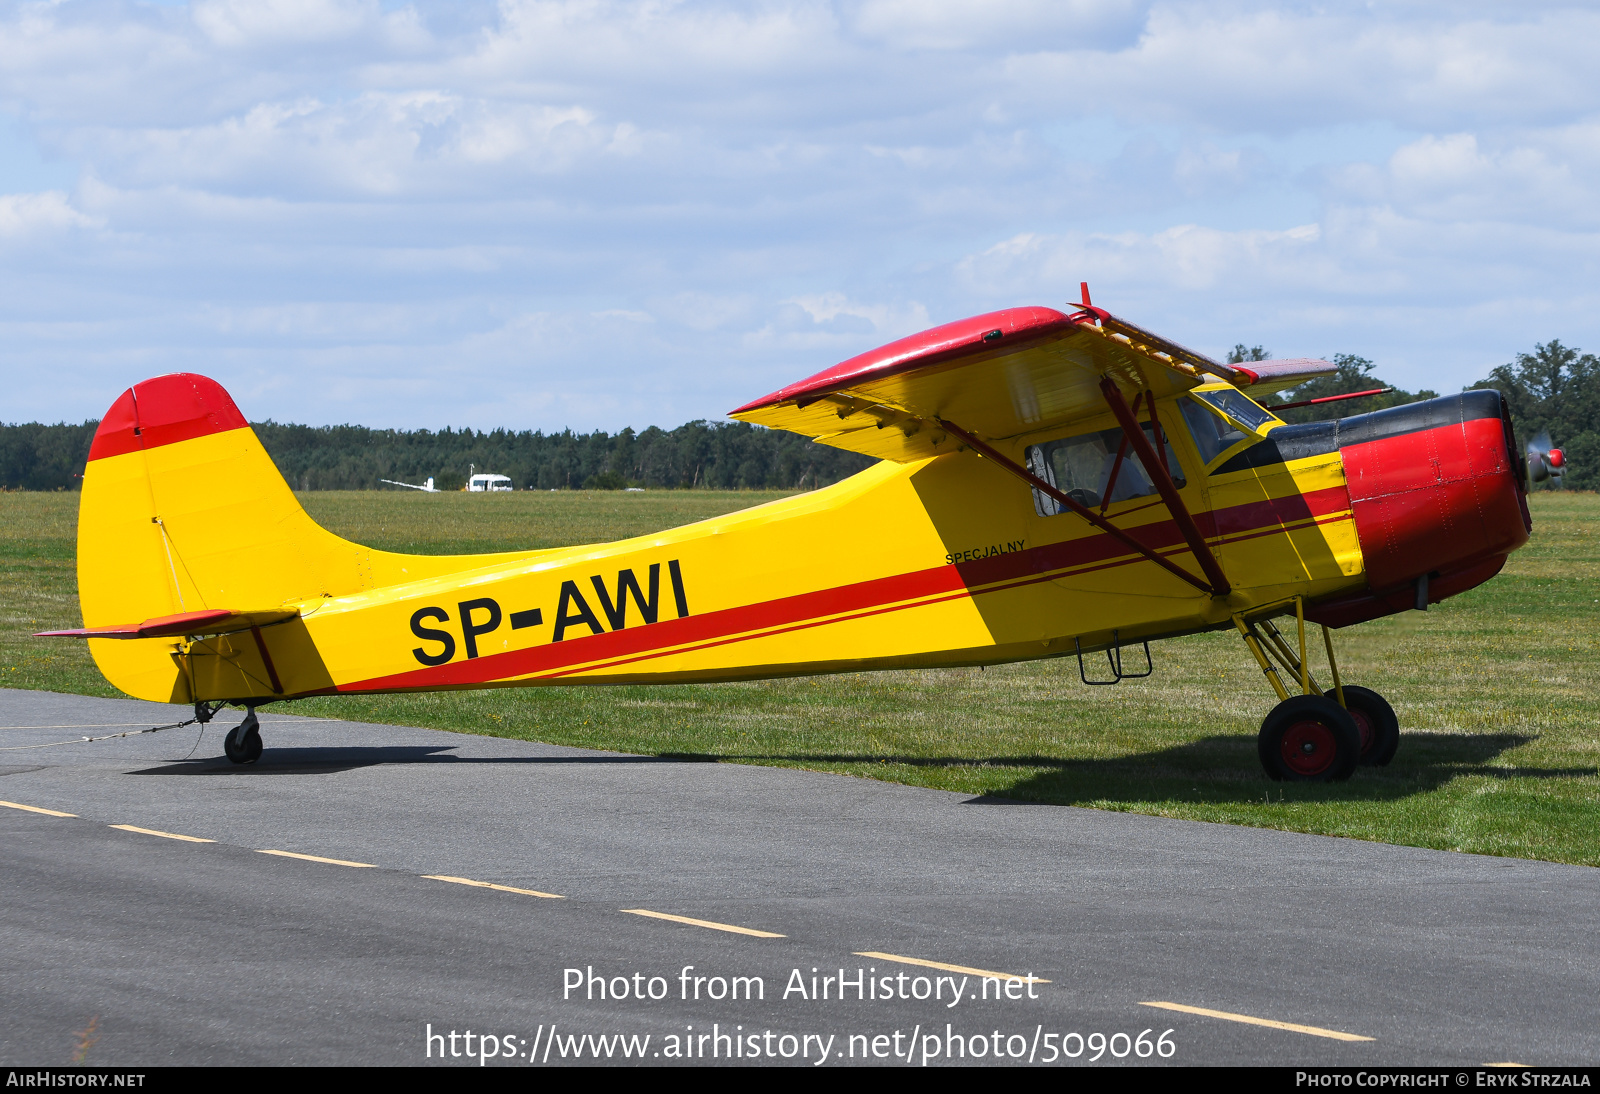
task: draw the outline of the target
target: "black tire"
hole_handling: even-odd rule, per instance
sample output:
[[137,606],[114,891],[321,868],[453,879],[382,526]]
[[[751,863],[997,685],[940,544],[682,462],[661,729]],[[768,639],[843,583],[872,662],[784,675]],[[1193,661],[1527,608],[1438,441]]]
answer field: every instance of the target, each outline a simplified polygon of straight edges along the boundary
[[1358,763],[1361,752],[1361,735],[1356,722],[1349,712],[1330,699],[1318,696],[1302,695],[1289,698],[1274,708],[1264,720],[1258,739],[1258,754],[1268,776],[1276,781],[1309,782],[1331,782],[1348,780]]
[[1362,738],[1362,749],[1359,762],[1361,766],[1386,766],[1392,761],[1398,746],[1400,736],[1397,716],[1390,705],[1379,693],[1360,686],[1345,685],[1342,689],[1347,709],[1355,719]]
[[[233,728],[225,737],[224,748],[228,759],[235,764],[246,764],[256,762],[263,752],[263,743],[257,727],[253,725],[247,727],[242,724]],[[245,730],[241,740],[241,730]]]

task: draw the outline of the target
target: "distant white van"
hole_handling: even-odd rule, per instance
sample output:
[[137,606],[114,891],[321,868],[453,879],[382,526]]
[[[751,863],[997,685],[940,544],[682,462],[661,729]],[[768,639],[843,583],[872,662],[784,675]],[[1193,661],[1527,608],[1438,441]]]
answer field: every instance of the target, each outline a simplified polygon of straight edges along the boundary
[[508,476],[493,474],[473,474],[468,481],[467,490],[471,492],[496,492],[513,490],[512,481]]

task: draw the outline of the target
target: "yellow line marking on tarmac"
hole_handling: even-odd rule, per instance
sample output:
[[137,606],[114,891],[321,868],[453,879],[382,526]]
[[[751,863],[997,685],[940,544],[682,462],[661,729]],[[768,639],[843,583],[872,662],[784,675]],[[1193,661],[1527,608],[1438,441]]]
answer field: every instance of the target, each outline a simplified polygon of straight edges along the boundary
[[115,824],[108,827],[134,833],[144,834],[183,841],[199,843],[210,843],[216,840],[144,828],[126,824]]
[[315,862],[359,868],[376,868],[375,864],[371,864],[273,849],[257,850],[260,853]]
[[711,929],[763,938],[782,938],[787,936],[781,934],[733,925],[642,909],[621,909],[627,913]]
[[1296,1024],[1168,1002],[1150,1001],[1139,1003],[1141,1005],[1277,1029],[1350,1042],[1374,1041],[1376,1038],[1312,1026]]
[[1491,1067],[1508,1067],[1523,1068],[1530,1067],[1533,1065],[1527,1065],[1515,1062],[1487,1062],[1480,1066]]
[[0,801],[0,806],[56,817],[72,818],[78,815],[40,807],[6,801]]
[[986,970],[874,951],[861,951],[854,954],[860,956],[982,977],[1042,984],[1052,982],[1040,978]]
[[470,886],[488,888],[494,890],[551,899],[567,899],[562,895],[508,886],[460,877],[443,875],[421,875],[424,879],[436,880]]

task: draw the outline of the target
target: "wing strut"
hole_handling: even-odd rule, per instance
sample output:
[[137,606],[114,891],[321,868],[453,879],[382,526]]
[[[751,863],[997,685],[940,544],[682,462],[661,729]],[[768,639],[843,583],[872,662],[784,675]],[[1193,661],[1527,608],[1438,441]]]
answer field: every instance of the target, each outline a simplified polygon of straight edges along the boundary
[[1156,563],[1184,581],[1209,594],[1216,595],[1213,588],[1153,550],[1140,543],[1128,533],[1117,527],[1077,501],[1000,453],[970,433],[948,421],[939,418],[939,426],[974,450],[1082,517],[1092,525],[1106,532],[1139,554]]
[[[1174,519],[1184,538],[1210,583],[1210,591],[1217,596],[1227,596],[1231,591],[1231,585],[1179,495],[1166,465],[1164,449],[1159,457],[1155,451],[1115,382],[1107,377],[1102,379],[1100,386],[1106,400]],[[1160,426],[1152,405],[1152,424],[1155,431],[1159,431]]]

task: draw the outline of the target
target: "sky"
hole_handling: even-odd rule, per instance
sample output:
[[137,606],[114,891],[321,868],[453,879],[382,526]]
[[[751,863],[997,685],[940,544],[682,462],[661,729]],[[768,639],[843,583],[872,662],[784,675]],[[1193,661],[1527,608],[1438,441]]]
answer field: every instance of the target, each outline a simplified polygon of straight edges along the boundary
[[94,419],[131,383],[169,371],[198,371],[221,381],[249,419],[404,428],[620,429],[707,419],[834,363],[920,329],[1006,306],[1064,304],[1088,281],[1096,305],[1217,356],[1239,341],[1284,357],[1362,354],[1393,384],[1451,392],[1548,339],[1600,350],[1600,7],[1533,0],[1316,4],[1099,0],[844,0],[829,2],[206,0],[0,3],[0,421]]

